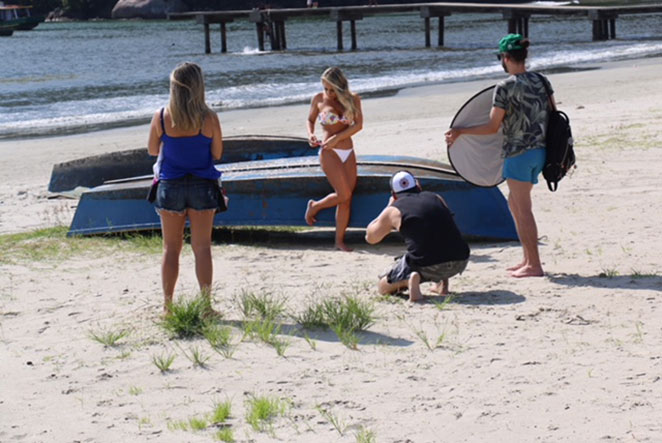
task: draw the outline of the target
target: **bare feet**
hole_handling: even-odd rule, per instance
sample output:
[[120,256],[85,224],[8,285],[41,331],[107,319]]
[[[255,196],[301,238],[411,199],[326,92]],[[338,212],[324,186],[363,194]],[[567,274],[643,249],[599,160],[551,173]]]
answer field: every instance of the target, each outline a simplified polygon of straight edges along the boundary
[[444,296],[449,294],[449,284],[448,279],[446,279],[439,282],[437,283],[433,289],[433,291],[437,294],[442,295]]
[[522,267],[515,271],[510,273],[511,276],[516,278],[531,277],[542,277],[544,274],[542,268],[529,266],[528,265]]
[[342,251],[348,252],[352,252],[353,250],[353,249],[348,247],[344,242],[336,242],[335,244],[335,248]]
[[527,263],[523,262],[518,264],[517,265],[506,268],[506,270],[511,272],[516,271],[521,268],[525,266],[526,264]]
[[314,217],[314,215],[312,212],[312,205],[314,204],[314,200],[309,200],[307,204],[307,208],[305,214],[305,220],[307,224],[311,226],[317,221]]
[[416,302],[422,300],[424,297],[420,290],[420,275],[416,272],[412,272],[410,276],[408,281],[409,297],[409,302]]

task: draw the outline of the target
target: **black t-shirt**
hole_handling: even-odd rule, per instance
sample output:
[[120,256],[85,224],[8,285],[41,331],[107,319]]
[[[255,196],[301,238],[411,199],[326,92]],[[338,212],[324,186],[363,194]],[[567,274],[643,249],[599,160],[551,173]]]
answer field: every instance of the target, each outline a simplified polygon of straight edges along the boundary
[[463,239],[453,219],[453,215],[435,193],[425,191],[417,193],[400,193],[393,204],[401,213],[401,221],[400,232],[404,237],[407,248],[407,256],[410,265],[425,266],[452,261],[468,259],[470,251],[468,245]]

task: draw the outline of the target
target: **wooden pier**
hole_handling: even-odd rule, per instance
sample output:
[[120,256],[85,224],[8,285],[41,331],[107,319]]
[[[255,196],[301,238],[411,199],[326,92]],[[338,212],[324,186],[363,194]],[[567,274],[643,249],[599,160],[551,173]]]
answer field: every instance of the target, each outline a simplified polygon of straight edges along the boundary
[[356,36],[356,22],[367,16],[412,12],[419,12],[420,17],[424,20],[425,46],[431,47],[431,19],[438,18],[438,31],[437,46],[444,46],[444,19],[452,14],[465,13],[490,13],[501,14],[502,18],[507,21],[507,32],[529,36],[529,18],[534,15],[563,16],[585,16],[592,24],[592,41],[601,41],[616,38],[615,20],[622,15],[635,14],[662,13],[662,4],[631,6],[605,7],[527,5],[517,4],[457,3],[440,3],[436,2],[395,5],[331,7],[311,8],[263,9],[228,11],[199,11],[167,14],[169,20],[181,20],[194,19],[204,27],[205,43],[205,53],[211,53],[210,25],[219,24],[221,37],[221,53],[227,52],[227,39],[226,24],[241,19],[255,23],[259,50],[265,51],[265,35],[268,39],[272,50],[287,50],[285,23],[287,19],[297,17],[325,17],[336,22],[337,46],[338,51],[343,51],[343,22],[350,22],[351,49],[356,50],[358,46]]

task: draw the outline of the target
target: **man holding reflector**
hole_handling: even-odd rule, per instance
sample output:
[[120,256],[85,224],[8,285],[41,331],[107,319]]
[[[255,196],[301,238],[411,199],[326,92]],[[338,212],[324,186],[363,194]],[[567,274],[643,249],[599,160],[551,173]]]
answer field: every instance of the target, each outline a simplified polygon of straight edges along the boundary
[[503,68],[510,76],[497,84],[494,90],[489,118],[486,123],[464,127],[456,127],[454,122],[451,129],[445,133],[446,141],[449,147],[449,156],[454,164],[452,156],[453,151],[462,147],[451,147],[462,135],[479,136],[495,134],[502,128],[503,136],[501,156],[504,160],[502,166],[502,176],[506,181],[509,189],[508,204],[514,219],[518,235],[523,248],[523,260],[518,264],[507,269],[512,277],[543,276],[543,271],[539,255],[537,226],[532,210],[531,191],[545,163],[545,139],[548,116],[554,102],[553,96],[548,96],[545,85],[553,92],[551,85],[545,76],[532,72],[527,72],[525,64],[529,42],[519,34],[510,34],[500,40],[497,57]]

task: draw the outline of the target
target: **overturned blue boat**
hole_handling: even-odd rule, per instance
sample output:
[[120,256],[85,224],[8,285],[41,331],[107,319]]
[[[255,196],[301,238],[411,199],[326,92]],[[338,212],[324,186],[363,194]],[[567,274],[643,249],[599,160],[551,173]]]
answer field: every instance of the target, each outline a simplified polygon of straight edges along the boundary
[[[119,180],[151,174],[155,158],[149,155],[146,147],[122,151],[112,152],[77,159],[56,164],[53,168],[48,188],[50,192],[61,193],[73,190],[78,187],[90,188],[98,186],[108,181]],[[316,155],[317,150],[309,147],[307,139],[296,137],[261,135],[223,137],[224,149],[222,161],[228,163]]]
[[[402,156],[358,156],[358,179],[352,202],[350,227],[365,228],[372,219],[377,216],[388,202],[390,177],[399,170],[407,169],[419,179],[423,189],[441,194],[454,213],[456,222],[463,235],[471,238],[517,240],[514,224],[505,200],[498,188],[480,188],[463,181],[450,166],[432,160]],[[222,172],[223,185],[230,199],[228,211],[215,215],[214,226],[306,226],[304,216],[308,199],[318,199],[332,191],[315,155],[267,160],[220,164],[216,166]],[[149,175],[120,180],[96,187],[82,194],[69,231],[69,235],[87,235],[159,229],[160,220],[152,204],[145,200],[153,177]],[[318,213],[316,226],[334,226],[334,207]]]

